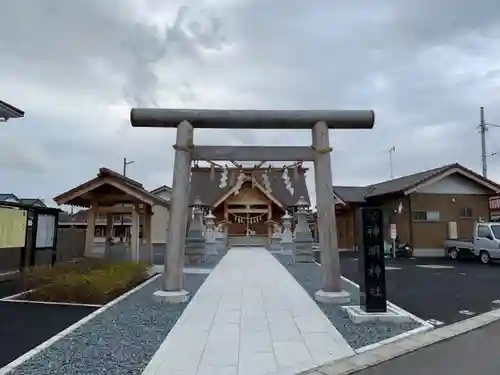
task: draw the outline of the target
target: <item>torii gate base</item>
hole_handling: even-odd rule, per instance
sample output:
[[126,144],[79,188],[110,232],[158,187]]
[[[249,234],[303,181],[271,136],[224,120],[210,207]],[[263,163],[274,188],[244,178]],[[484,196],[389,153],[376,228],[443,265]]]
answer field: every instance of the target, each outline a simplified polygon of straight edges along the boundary
[[[170,219],[168,235],[168,246],[165,262],[163,289],[154,293],[155,298],[164,302],[175,303],[185,302],[189,296],[187,291],[183,289],[183,270],[190,181],[191,160],[287,161],[301,160],[314,162],[314,166],[322,274],[322,290],[317,291],[316,299],[322,302],[343,304],[349,302],[350,295],[341,289],[341,276],[339,260],[336,221],[334,211],[329,136],[328,129],[372,129],[374,124],[374,111],[304,111],[300,110],[282,111],[215,110],[141,109],[131,109],[131,122],[133,127],[162,127],[177,128]],[[195,127],[201,128],[250,129],[312,129],[312,147],[265,147],[197,146],[193,146],[193,131]]]

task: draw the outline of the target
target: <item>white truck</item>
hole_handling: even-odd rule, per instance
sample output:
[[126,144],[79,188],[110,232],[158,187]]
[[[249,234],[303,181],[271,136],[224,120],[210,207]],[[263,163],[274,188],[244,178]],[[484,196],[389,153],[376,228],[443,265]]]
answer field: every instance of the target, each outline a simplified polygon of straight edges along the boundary
[[487,264],[494,260],[500,260],[500,223],[496,222],[480,222],[475,224],[473,232],[473,238],[469,240],[465,239],[448,239],[444,241],[444,246],[445,256],[456,259],[473,256],[479,259],[483,264]]

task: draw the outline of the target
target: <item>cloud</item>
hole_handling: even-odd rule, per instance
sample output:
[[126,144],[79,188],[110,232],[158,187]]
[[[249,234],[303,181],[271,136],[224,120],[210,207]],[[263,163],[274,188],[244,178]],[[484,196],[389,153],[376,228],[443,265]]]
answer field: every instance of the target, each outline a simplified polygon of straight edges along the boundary
[[[3,173],[0,190],[26,196],[42,196],[48,199],[94,176],[99,166],[107,166],[120,171],[123,157],[136,161],[129,169],[129,175],[152,187],[171,183],[174,129],[134,129],[129,124],[129,111],[132,106],[196,108],[331,109],[375,109],[377,126],[371,131],[331,131],[333,178],[334,184],[366,184],[389,178],[389,149],[395,144],[394,173],[401,175],[455,161],[480,172],[479,107],[485,106],[487,122],[500,123],[500,109],[496,104],[499,92],[500,53],[498,49],[500,2],[483,0],[480,5],[463,0],[429,1],[389,0],[374,2],[355,0],[317,0],[314,6],[304,1],[290,0],[286,3],[257,0],[142,1],[76,0],[70,2],[21,0],[4,4],[3,11],[10,16],[1,21],[0,32],[10,37],[0,39],[0,58],[1,98],[26,111],[26,118],[2,124],[0,130],[0,167]],[[309,131],[202,130],[195,133],[196,142],[210,144],[234,144],[307,145],[311,143]],[[500,151],[500,129],[492,127],[488,134],[488,153]],[[500,158],[489,157],[490,178],[500,179]],[[315,190],[310,172],[310,190]]]

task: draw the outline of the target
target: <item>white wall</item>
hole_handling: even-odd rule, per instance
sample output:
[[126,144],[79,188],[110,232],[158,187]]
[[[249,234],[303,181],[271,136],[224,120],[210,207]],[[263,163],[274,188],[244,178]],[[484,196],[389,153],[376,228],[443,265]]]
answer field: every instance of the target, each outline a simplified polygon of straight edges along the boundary
[[478,195],[491,194],[490,190],[458,174],[452,174],[430,185],[425,186],[419,189],[417,193],[424,194],[462,194],[467,194]]
[[156,196],[165,200],[171,200],[171,192],[167,191],[168,190],[163,190],[156,193],[155,194]]
[[[152,235],[153,243],[167,243],[167,236],[169,216],[169,209],[162,206],[156,205],[153,207],[152,226]],[[165,200],[171,200],[171,192],[164,190],[155,193],[156,196]]]
[[156,205],[153,207],[152,226],[152,237],[153,243],[167,243],[167,235],[169,215],[169,209],[162,206]]

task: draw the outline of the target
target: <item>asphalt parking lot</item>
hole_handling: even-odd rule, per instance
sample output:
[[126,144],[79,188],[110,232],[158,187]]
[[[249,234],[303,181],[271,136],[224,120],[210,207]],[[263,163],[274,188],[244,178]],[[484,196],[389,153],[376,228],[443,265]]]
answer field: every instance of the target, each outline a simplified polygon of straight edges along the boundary
[[[77,306],[51,305],[8,302],[0,301],[0,368],[37,346],[97,309],[93,307]],[[22,286],[14,281],[4,281],[0,283],[0,299],[22,291]]]
[[[500,263],[493,263],[489,265],[484,265],[472,260],[454,261],[450,259],[416,258],[418,259],[386,259],[387,296],[389,301],[419,317],[436,325],[450,324],[500,307]],[[358,283],[359,279],[357,253],[341,253],[342,274],[346,277]]]

